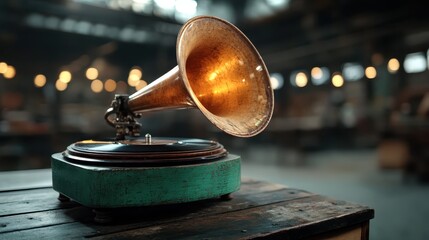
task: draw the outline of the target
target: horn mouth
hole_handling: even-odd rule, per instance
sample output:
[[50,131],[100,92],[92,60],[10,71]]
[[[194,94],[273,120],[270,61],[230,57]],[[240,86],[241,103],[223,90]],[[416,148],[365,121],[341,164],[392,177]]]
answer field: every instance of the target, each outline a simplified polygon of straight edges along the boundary
[[212,16],[201,16],[190,19],[182,28],[177,39],[177,60],[184,84],[188,92],[195,104],[210,121],[222,130],[232,135],[242,137],[250,137],[256,135],[266,128],[272,116],[274,104],[273,91],[270,84],[269,74],[261,57],[253,45],[240,30],[227,21]]

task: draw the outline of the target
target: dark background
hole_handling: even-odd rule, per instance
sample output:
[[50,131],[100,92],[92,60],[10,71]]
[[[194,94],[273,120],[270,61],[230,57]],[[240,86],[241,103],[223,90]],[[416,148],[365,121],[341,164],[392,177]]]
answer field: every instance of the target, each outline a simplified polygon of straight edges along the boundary
[[[175,48],[176,36],[183,22],[193,16],[202,14],[215,15],[229,20],[244,32],[260,52],[270,72],[280,74],[284,80],[283,86],[275,91],[275,112],[271,124],[264,133],[244,142],[251,143],[277,144],[295,148],[315,149],[375,147],[383,137],[393,135],[392,118],[396,119],[402,103],[413,96],[416,100],[403,107],[401,114],[414,114],[428,84],[426,69],[419,73],[406,73],[402,65],[407,54],[420,52],[426,57],[429,35],[429,19],[425,5],[418,1],[342,1],[338,0],[306,1],[283,0],[271,1],[145,1],[118,0],[70,1],[18,1],[0,2],[0,60],[15,68],[16,74],[11,80],[0,75],[1,113],[1,169],[49,167],[49,156],[52,152],[61,151],[71,142],[81,139],[111,136],[113,132],[101,117],[116,92],[133,93],[135,87],[123,86],[112,92],[93,93],[84,72],[90,67],[97,67],[100,81],[112,79],[123,84],[127,82],[130,69],[136,66],[143,71],[142,79],[149,83],[176,65]],[[232,138],[214,129],[200,113],[177,111],[149,114],[143,118],[143,130],[158,136],[194,137],[224,139],[225,144],[239,144],[244,140]],[[349,81],[346,77],[344,86],[337,88],[330,83],[333,73],[342,73],[346,63],[358,64],[361,70],[372,65],[377,69],[376,79],[369,79],[362,74],[357,80]],[[324,84],[316,85],[311,82],[310,72],[313,67],[324,67],[330,71],[326,75],[328,79]],[[55,84],[60,72],[66,70],[72,72],[72,80],[65,91],[56,91]],[[294,77],[299,70],[307,75],[308,84],[302,88],[294,86]],[[397,72],[389,73],[386,66],[390,58],[397,58],[401,65]],[[47,84],[38,89],[33,82],[37,73],[46,76]]]
[[[245,139],[230,136],[217,129],[197,110],[169,111],[144,114],[142,133],[150,132],[153,136],[192,137],[219,140],[229,151],[243,155],[243,173],[370,205],[377,209],[372,236],[379,239],[427,239],[429,235],[423,222],[409,227],[409,222],[425,219],[422,213],[429,213],[428,205],[421,200],[428,198],[429,158],[428,141],[429,81],[428,76],[429,20],[428,5],[425,1],[267,0],[76,0],[72,1],[6,0],[0,2],[0,62],[15,68],[15,75],[0,74],[0,171],[49,168],[51,153],[62,151],[73,142],[85,139],[96,139],[114,136],[114,130],[105,123],[103,117],[115,93],[133,93],[137,90],[127,83],[131,69],[138,68],[142,73],[141,80],[150,83],[176,65],[176,37],[183,23],[189,18],[199,15],[214,15],[230,21],[245,33],[259,51],[276,83],[282,82],[275,91],[275,109],[271,123],[264,132],[253,138]],[[91,90],[91,82],[84,74],[89,67],[97,67],[101,83],[111,78],[118,84],[114,92],[104,90],[98,93]],[[61,71],[68,71],[73,75],[64,92],[57,90],[55,85]],[[323,67],[326,81],[320,84],[312,79],[311,74],[313,67]],[[35,87],[34,80],[37,74],[43,74],[47,80],[43,87]],[[332,83],[332,77],[337,74],[343,76],[344,84],[336,88]],[[399,70],[389,71],[388,63],[393,57],[400,62]],[[305,86],[297,87],[296,76],[300,72],[306,74]],[[377,75],[373,77],[364,74],[366,67],[374,67]],[[394,210],[405,219],[394,223]],[[406,197],[389,204],[385,204],[400,195]],[[350,66],[354,66],[352,76],[346,74]]]

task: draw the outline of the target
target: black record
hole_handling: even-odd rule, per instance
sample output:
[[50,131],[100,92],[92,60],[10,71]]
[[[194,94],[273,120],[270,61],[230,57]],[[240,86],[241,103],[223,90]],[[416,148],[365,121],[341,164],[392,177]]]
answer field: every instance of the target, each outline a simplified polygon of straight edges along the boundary
[[197,139],[161,138],[152,138],[149,143],[144,139],[137,138],[133,139],[114,141],[105,140],[100,141],[92,140],[87,140],[78,142],[71,144],[63,154],[68,161],[84,164],[92,165],[115,166],[159,166],[180,165],[204,163],[204,162],[215,161],[227,155],[227,152],[223,146],[217,142],[213,141]]

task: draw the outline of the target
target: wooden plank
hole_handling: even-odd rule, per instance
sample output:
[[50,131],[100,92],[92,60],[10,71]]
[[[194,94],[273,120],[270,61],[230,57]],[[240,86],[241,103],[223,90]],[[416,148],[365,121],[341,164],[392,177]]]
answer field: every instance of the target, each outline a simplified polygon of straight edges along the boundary
[[[56,199],[57,193],[51,189],[38,189],[0,192],[0,224],[0,239],[31,239],[38,238],[55,239],[91,237],[100,238],[131,238],[135,237],[162,238],[172,237],[176,239],[183,238],[189,239],[186,234],[200,238],[218,236],[224,239],[232,234],[236,234],[232,239],[244,237],[266,237],[268,233],[275,234],[270,237],[288,236],[293,237],[305,237],[302,232],[315,234],[366,221],[373,217],[373,210],[361,206],[340,201],[330,200],[302,190],[290,189],[280,185],[243,178],[241,190],[233,194],[233,199],[229,201],[211,200],[183,204],[129,209],[115,209],[112,214],[119,220],[113,225],[98,225],[92,222],[93,212],[89,209],[72,203],[60,204]],[[242,229],[237,233],[237,229],[246,225],[246,229]],[[226,228],[223,233],[220,228]]]
[[61,203],[57,198],[59,194],[50,188],[43,188],[41,189],[36,189],[15,191],[3,192],[0,193],[0,217],[4,216],[44,211],[66,208],[77,206],[77,203],[73,202],[69,202]]
[[93,228],[92,225],[88,225],[76,222],[59,225],[54,225],[48,226],[41,228],[37,228],[21,231],[17,231],[0,234],[0,239],[5,240],[14,240],[18,239],[23,240],[48,239],[46,240],[57,239],[80,239],[84,238],[85,234],[91,235],[93,234],[97,234],[97,229]]
[[319,234],[326,231],[330,231],[351,225],[358,224],[373,217],[373,213],[370,209],[357,205],[341,201],[330,200],[320,196],[307,197],[307,198],[283,202],[221,214],[214,216],[206,216],[150,226],[147,227],[104,235],[95,236],[94,239],[132,239],[136,238],[143,239],[232,239],[242,238],[245,239],[270,237],[270,239],[296,239]]
[[[113,214],[118,220],[115,224],[106,226],[94,224],[88,216],[92,216],[91,210],[83,207],[66,210],[56,210],[45,212],[17,215],[0,218],[0,226],[6,226],[0,229],[0,232],[4,232],[1,237],[7,239],[29,239],[35,236],[42,238],[60,238],[63,231],[68,232],[68,236],[79,237],[112,233],[154,225],[180,221],[187,219],[192,219],[232,212],[254,207],[311,196],[312,194],[305,191],[289,189],[282,189],[277,191],[254,193],[248,195],[237,193],[242,196],[236,197],[229,201],[214,200],[175,205],[171,205],[141,208],[125,209],[114,210]],[[80,214],[74,214],[72,220],[69,216],[71,212],[79,212]],[[73,227],[74,232],[67,231]],[[41,219],[47,219],[47,221],[38,221]],[[70,223],[74,221],[78,221],[75,223]]]
[[[243,178],[242,180],[240,189],[236,194],[238,193],[238,195],[243,194],[249,194],[263,192],[274,191],[288,188],[287,186],[279,184],[271,183],[264,181],[258,181],[246,178]],[[304,190],[299,190],[302,191]]]
[[43,199],[56,198],[59,194],[52,190],[54,189],[50,188],[42,188],[26,190],[10,191],[4,192],[0,192],[0,203],[5,203],[21,201],[28,201],[36,199]]
[[19,201],[0,203],[0,217],[20,214],[54,210],[59,209],[64,209],[73,207],[78,206],[78,203],[70,201],[71,202],[66,202],[62,203],[57,199],[58,193],[57,193],[49,198],[35,199]]
[[43,188],[52,186],[51,171],[50,169],[39,169],[35,170],[24,170],[20,171],[0,172],[0,192],[7,191],[13,191],[26,189]]
[[[91,212],[86,209],[82,207],[76,207],[74,208],[39,212],[8,216],[0,218],[0,238],[3,238],[3,234],[23,229],[28,229],[37,228],[45,226],[49,226],[73,222],[77,219],[79,219],[82,221],[88,221],[93,218]],[[39,238],[31,234],[27,238]]]
[[[76,206],[76,203],[65,203],[61,204],[57,199],[58,193],[50,188],[44,189],[35,189],[19,191],[4,192],[0,193],[0,217],[9,215],[41,211],[45,211]],[[246,195],[279,190],[286,188],[282,185],[269,183],[261,181],[248,181],[244,182],[240,191],[234,194],[235,197]],[[292,193],[295,190],[291,189]]]

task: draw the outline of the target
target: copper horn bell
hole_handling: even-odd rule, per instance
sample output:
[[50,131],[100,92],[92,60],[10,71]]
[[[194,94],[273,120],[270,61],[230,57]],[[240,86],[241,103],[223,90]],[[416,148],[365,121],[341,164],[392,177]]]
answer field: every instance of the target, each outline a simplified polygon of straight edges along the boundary
[[178,35],[176,49],[178,65],[168,72],[144,88],[129,96],[127,107],[131,113],[135,114],[158,110],[169,109],[198,108],[212,123],[225,132],[238,137],[249,137],[260,133],[268,124],[272,115],[274,103],[269,74],[263,61],[256,49],[244,34],[232,24],[221,19],[209,16],[199,16],[191,19],[185,23]]

